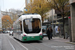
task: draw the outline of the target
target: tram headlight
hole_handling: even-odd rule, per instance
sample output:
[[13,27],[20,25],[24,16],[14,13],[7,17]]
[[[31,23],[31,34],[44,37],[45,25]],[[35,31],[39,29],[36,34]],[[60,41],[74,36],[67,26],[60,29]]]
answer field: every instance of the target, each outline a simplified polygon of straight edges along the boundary
[[39,35],[42,36],[42,33]]
[[26,36],[24,33],[23,36]]

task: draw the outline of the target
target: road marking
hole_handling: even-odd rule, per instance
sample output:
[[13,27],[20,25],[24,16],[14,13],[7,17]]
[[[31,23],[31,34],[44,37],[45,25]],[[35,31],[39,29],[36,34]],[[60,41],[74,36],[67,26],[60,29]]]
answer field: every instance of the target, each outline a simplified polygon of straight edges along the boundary
[[[12,44],[8,38],[6,37],[9,43],[13,50],[15,50],[14,46]],[[2,36],[3,38],[3,33]]]
[[2,36],[0,35],[1,36],[0,39],[0,50],[2,50],[2,45],[1,47],[2,43]]
[[[25,49],[28,50],[28,48],[24,46],[23,45],[12,38],[13,40],[19,44]],[[9,37],[11,38],[12,37],[8,36]]]
[[15,50],[15,49],[9,40],[8,40],[10,44],[13,49],[14,50]]
[[3,50],[3,46],[2,48],[3,44],[3,32],[1,35],[1,39],[2,43],[1,41],[2,45],[1,43],[2,47],[1,45],[1,50]]
[[0,50],[2,49],[2,45],[1,47],[2,43],[2,39],[0,39]]

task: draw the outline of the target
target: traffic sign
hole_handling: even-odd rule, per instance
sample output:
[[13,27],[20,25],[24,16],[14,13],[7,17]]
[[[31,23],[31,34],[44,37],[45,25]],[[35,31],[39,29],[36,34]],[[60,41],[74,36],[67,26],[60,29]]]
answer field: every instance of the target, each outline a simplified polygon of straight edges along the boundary
[[7,21],[9,21],[8,19]]
[[28,11],[27,8],[26,11]]

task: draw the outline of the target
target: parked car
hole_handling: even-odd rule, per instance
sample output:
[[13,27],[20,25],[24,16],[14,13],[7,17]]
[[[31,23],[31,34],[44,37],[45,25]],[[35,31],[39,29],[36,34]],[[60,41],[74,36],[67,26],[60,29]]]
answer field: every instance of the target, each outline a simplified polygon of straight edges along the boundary
[[5,31],[5,33],[9,33],[11,31]]
[[5,33],[5,31],[2,32]]
[[12,35],[13,37],[13,31],[9,31],[9,35]]

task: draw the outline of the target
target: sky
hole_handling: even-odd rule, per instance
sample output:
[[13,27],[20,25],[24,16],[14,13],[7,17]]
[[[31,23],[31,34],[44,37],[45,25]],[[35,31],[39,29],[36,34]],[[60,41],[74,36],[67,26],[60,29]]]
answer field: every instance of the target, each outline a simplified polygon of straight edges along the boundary
[[26,5],[25,4],[25,0],[0,0],[0,7],[1,11],[7,11],[5,10],[9,11],[7,10],[12,9],[23,10],[23,9]]

